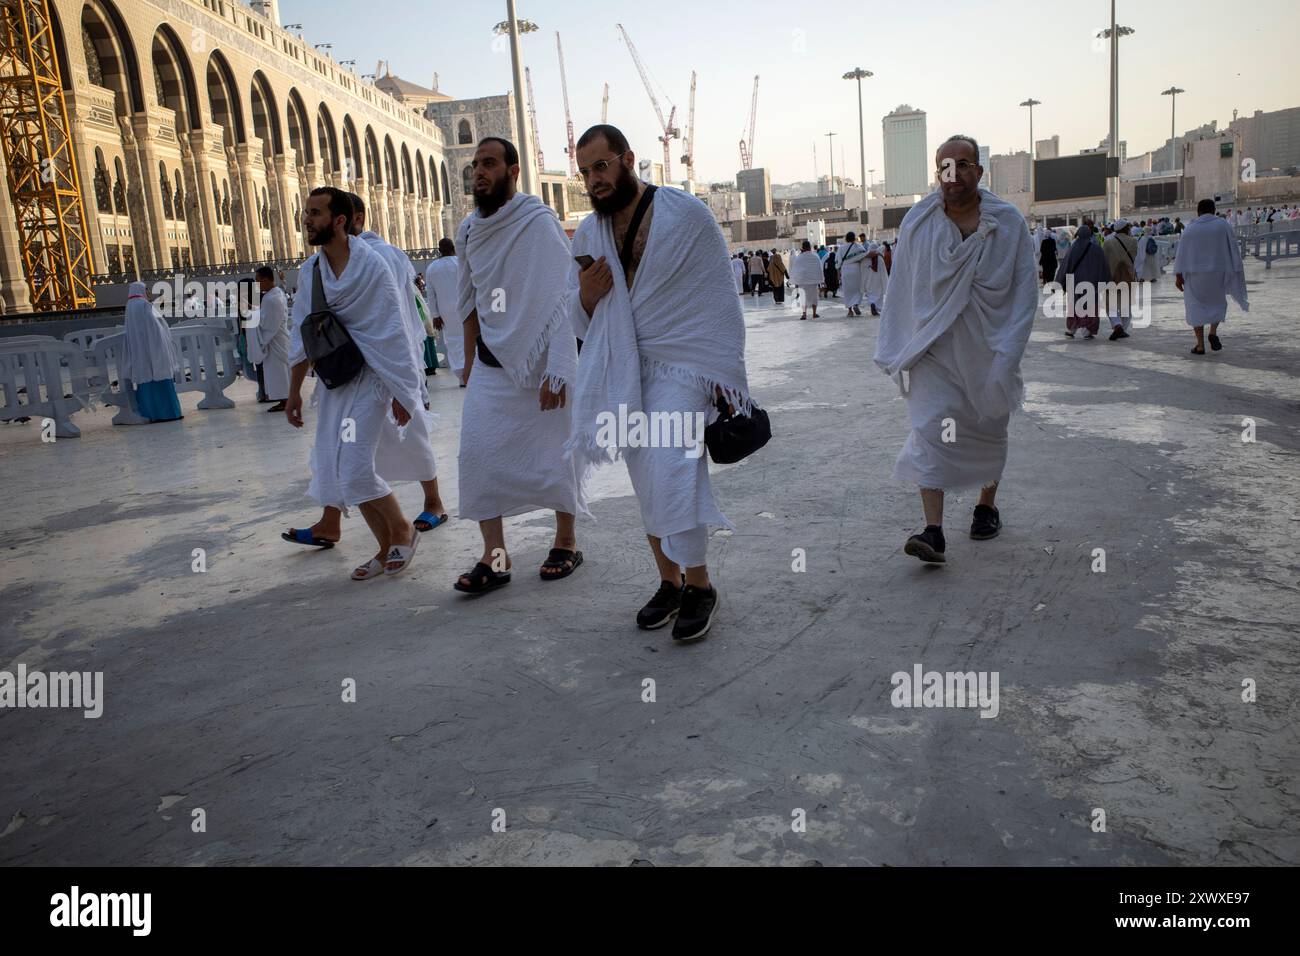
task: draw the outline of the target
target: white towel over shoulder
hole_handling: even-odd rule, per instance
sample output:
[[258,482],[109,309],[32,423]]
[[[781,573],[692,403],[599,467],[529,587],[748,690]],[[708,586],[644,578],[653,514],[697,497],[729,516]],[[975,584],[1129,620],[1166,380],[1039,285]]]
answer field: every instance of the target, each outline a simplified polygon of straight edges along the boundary
[[752,407],[745,365],[745,326],[726,246],[719,227],[706,206],[690,194],[671,188],[659,188],[654,195],[650,233],[630,291],[620,264],[609,219],[593,214],[580,225],[574,238],[574,255],[604,256],[613,274],[613,288],[600,300],[589,322],[580,302],[577,264],[571,267],[567,305],[574,328],[586,330],[574,399],[574,436],[567,448],[582,461],[600,465],[613,460],[617,453],[596,443],[601,413],[618,416],[620,404],[630,413],[643,410],[642,376],[670,376],[698,386],[707,395],[720,388],[727,401],[746,412]]

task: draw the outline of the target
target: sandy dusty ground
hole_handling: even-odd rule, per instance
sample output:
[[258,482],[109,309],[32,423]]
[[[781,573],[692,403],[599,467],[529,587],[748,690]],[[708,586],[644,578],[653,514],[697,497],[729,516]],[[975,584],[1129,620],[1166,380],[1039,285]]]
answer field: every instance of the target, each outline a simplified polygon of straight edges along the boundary
[[[830,304],[816,324],[766,301],[747,305],[752,383],[774,418],[773,443],[749,462],[713,470],[721,504],[738,529],[713,535],[711,564],[725,604],[709,640],[686,648],[631,623],[657,582],[622,465],[594,482],[596,522],[579,526],[587,564],[562,584],[536,580],[551,532],[543,515],[511,520],[508,531],[519,573],[507,590],[470,602],[449,587],[478,555],[477,528],[459,521],[425,535],[413,571],[397,579],[353,584],[347,572],[368,556],[365,525],[352,518],[339,549],[319,553],[281,543],[279,530],[315,518],[305,494],[310,438],[259,407],[241,382],[234,411],[197,412],[189,395],[183,423],[115,430],[104,410],[76,417],[84,437],[41,445],[36,424],[0,426],[0,464],[7,501],[0,522],[0,668],[103,671],[105,704],[98,721],[69,710],[0,709],[0,862],[53,864],[536,863],[1111,864],[1300,862],[1296,531],[1300,531],[1300,392],[1296,317],[1300,264],[1250,269],[1252,313],[1230,312],[1223,352],[1196,359],[1168,278],[1154,325],[1122,343],[1066,340],[1057,321],[1040,318],[1026,357],[1027,409],[1013,421],[998,540],[969,541],[970,494],[949,500],[947,567],[926,568],[900,551],[921,520],[916,494],[888,477],[907,430],[904,402],[870,363],[877,324]],[[891,674],[923,670],[998,672],[998,716],[967,708],[894,708]],[[461,392],[445,374],[432,380],[445,499],[454,510]],[[398,492],[414,515],[421,498],[414,485]],[[207,572],[191,571],[193,548],[206,550]],[[356,703],[341,700],[344,680],[356,681]]]

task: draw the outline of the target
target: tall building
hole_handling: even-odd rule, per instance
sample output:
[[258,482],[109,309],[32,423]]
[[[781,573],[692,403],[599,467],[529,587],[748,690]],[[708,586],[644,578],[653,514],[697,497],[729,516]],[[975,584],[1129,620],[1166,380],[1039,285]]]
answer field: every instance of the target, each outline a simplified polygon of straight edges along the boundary
[[766,168],[755,168],[739,171],[736,175],[736,188],[745,194],[747,214],[751,216],[767,216],[772,214],[772,200],[770,174]]
[[991,166],[992,192],[1000,196],[1028,192],[1030,181],[1030,160],[1028,151],[1021,150],[1010,154],[995,154],[990,158]]
[[1035,141],[1035,159],[1052,159],[1060,157],[1060,141],[1059,134],[1055,134],[1049,138]]
[[1256,110],[1252,116],[1236,118],[1229,124],[1229,130],[1241,135],[1241,159],[1254,159],[1256,171],[1271,170],[1283,170],[1300,165],[1300,107],[1268,112]]
[[1181,167],[1185,143],[1219,137],[1216,119],[1172,139],[1167,138],[1162,146],[1158,147],[1152,151],[1152,171],[1170,171]]
[[904,103],[882,119],[885,189],[887,195],[923,194],[929,191],[930,179],[925,112]]
[[978,160],[983,172],[979,185],[983,189],[992,191],[992,181],[990,148],[985,145],[980,145],[978,153]]

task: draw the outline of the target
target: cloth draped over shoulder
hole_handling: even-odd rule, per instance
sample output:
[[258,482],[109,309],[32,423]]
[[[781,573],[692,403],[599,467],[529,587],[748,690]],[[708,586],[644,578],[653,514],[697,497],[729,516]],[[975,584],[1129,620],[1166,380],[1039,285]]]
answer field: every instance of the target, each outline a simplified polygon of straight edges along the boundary
[[536,369],[544,369],[543,379],[553,393],[576,378],[577,349],[566,311],[566,281],[572,264],[569,240],[554,212],[536,196],[519,192],[493,214],[484,218],[477,210],[465,218],[458,230],[456,244],[459,254],[458,311],[452,328],[458,326],[477,308],[481,338],[511,380],[520,388],[536,387]]
[[960,373],[969,400],[981,419],[997,418],[1021,407],[1024,387],[1018,368],[1040,304],[1032,238],[1018,209],[989,192],[981,189],[980,224],[966,240],[944,212],[942,194],[934,191],[914,206],[902,221],[874,361],[903,388],[902,374],[920,361],[932,344],[963,315],[976,327],[987,348],[984,353],[960,356]]
[[[423,351],[426,334],[417,303],[420,294],[414,284],[415,272],[413,264],[405,252],[382,239],[378,234],[368,230],[359,236],[384,260],[393,276],[397,289],[403,328],[407,335],[415,362],[423,369]],[[422,401],[427,400],[427,383],[421,378]]]
[[654,194],[649,236],[629,291],[608,218],[594,214],[583,221],[574,236],[573,255],[604,256],[613,274],[613,288],[599,301],[589,321],[581,305],[577,264],[570,271],[568,306],[575,328],[586,328],[574,400],[574,435],[565,448],[582,463],[603,464],[615,459],[617,451],[597,444],[600,412],[619,415],[619,405],[625,405],[628,414],[643,410],[642,377],[672,377],[711,395],[717,390],[742,414],[752,410],[745,363],[745,331],[742,307],[737,297],[726,242],[708,207],[685,191],[659,188]]
[[809,250],[800,253],[793,258],[790,270],[791,281],[796,285],[805,286],[819,286],[823,280],[823,262],[816,251]]
[[119,373],[137,385],[149,382],[163,380],[171,381],[180,367],[179,355],[173,342],[169,328],[159,312],[146,297],[146,288],[144,282],[135,282],[130,285],[124,323],[124,340]]
[[1182,234],[1175,257],[1173,271],[1177,274],[1216,275],[1223,284],[1223,292],[1234,299],[1243,312],[1249,310],[1243,263],[1234,230],[1227,222],[1212,214],[1199,217],[1188,225]]
[[1059,265],[1055,280],[1058,284],[1065,285],[1067,275],[1073,275],[1076,289],[1088,284],[1104,283],[1110,281],[1110,272],[1104,252],[1093,240],[1091,231],[1086,225],[1078,230],[1075,238],[1066,255]]
[[294,299],[291,326],[292,345],[290,364],[295,365],[307,359],[301,336],[302,323],[312,311],[313,270],[319,260],[325,305],[339,318],[362,353],[368,368],[376,374],[392,397],[411,415],[424,414],[422,395],[421,371],[414,362],[396,284],[386,261],[363,240],[357,237],[348,237],[349,259],[341,276],[335,276],[327,258],[320,251],[309,257],[299,270],[298,291]]

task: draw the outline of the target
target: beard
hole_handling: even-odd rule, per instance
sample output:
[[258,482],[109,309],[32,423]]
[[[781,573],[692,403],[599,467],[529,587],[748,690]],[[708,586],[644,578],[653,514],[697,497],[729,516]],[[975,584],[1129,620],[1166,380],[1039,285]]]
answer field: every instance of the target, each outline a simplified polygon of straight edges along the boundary
[[307,236],[309,245],[318,246],[329,243],[334,237],[335,233],[333,222],[316,231],[308,231]]
[[638,186],[637,178],[628,167],[620,162],[619,167],[619,175],[612,188],[612,192],[607,197],[599,198],[589,192],[588,195],[594,209],[598,215],[608,217],[627,207],[636,197]]
[[482,215],[487,216],[492,214],[499,209],[508,201],[509,179],[503,176],[484,193],[480,193],[477,187],[474,189],[473,196],[474,205]]

